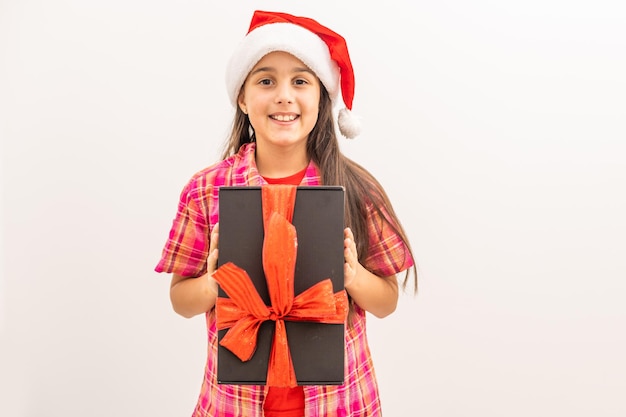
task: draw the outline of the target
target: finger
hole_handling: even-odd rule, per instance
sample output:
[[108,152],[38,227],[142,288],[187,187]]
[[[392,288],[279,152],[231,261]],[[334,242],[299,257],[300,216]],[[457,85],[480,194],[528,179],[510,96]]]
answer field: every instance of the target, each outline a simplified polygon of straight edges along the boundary
[[207,261],[208,263],[212,264],[216,264],[218,259],[218,249],[216,248],[212,250],[211,251],[208,256]]
[[209,275],[213,274],[217,268],[218,254],[218,250],[214,248],[209,254],[207,258],[207,271]]
[[346,262],[350,264],[351,268],[354,268],[358,258],[357,257],[356,247],[354,242],[350,239],[345,239],[344,244],[344,258]]
[[355,258],[357,258],[356,241],[355,243],[354,235],[351,229],[349,228],[345,228],[344,231],[344,247],[350,248],[353,252]]
[[346,239],[344,247],[344,260],[345,258],[346,262],[350,262],[353,258],[353,254],[351,246],[348,239]]
[[344,254],[345,266],[348,268],[346,272],[352,274],[356,271],[356,269],[357,259],[354,251],[349,248],[344,249]]
[[344,265],[344,287],[349,286],[352,282],[354,278],[355,274],[354,270],[348,262],[347,261]]
[[211,233],[210,240],[210,246],[209,250],[210,252],[214,249],[218,249],[219,233],[219,223],[216,223]]

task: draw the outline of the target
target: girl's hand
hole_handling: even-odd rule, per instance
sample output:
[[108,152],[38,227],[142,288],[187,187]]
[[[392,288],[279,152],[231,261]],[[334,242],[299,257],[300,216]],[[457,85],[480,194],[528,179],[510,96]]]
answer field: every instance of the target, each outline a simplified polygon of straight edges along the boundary
[[350,228],[344,228],[344,257],[345,261],[344,266],[344,287],[346,288],[350,286],[354,281],[357,274],[358,269],[359,265],[357,251],[353,233]]
[[396,308],[398,297],[398,287],[396,276],[392,275],[388,277],[380,277],[369,271],[359,263],[357,251],[353,233],[350,228],[344,228],[344,287],[354,302],[362,308],[380,318],[384,317],[392,313]]
[[214,308],[218,295],[218,283],[212,276],[217,268],[218,250],[218,225],[216,224],[211,232],[210,241],[210,245],[207,257],[207,271],[203,275],[195,277],[189,277],[173,274],[170,290],[170,297],[174,310],[183,317],[190,318],[199,314],[203,314]]
[[210,239],[210,243],[209,252],[207,259],[207,278],[209,282],[211,288],[217,295],[218,291],[218,285],[216,280],[211,275],[217,270],[218,252],[219,226],[219,223],[216,223],[211,233]]

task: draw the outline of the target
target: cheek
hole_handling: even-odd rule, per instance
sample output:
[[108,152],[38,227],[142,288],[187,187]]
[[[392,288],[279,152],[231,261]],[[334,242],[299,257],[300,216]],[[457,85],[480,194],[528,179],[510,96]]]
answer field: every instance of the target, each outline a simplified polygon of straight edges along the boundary
[[317,119],[319,117],[320,107],[320,100],[321,98],[319,94],[317,94],[315,98],[312,106],[314,107],[314,111]]
[[267,97],[258,94],[247,98],[246,103],[249,112],[259,113],[263,113],[267,111],[268,101]]
[[307,112],[317,119],[319,112],[319,108],[320,98],[318,94],[317,96],[313,96],[309,98],[306,102],[306,106]]
[[310,118],[314,123],[317,122],[317,121],[319,117],[319,107],[317,103],[313,104],[311,104],[308,109],[308,113]]

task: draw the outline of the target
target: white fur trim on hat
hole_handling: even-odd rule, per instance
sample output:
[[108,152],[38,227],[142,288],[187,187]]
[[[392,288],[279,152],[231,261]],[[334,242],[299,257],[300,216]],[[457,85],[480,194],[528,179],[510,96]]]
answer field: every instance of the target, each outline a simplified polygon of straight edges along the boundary
[[312,32],[298,25],[290,23],[271,23],[259,27],[248,33],[233,54],[227,66],[226,79],[226,84],[228,95],[233,106],[237,106],[239,92],[249,73],[260,59],[271,52],[278,51],[288,52],[299,59],[316,74],[328,92],[334,104],[340,90],[339,86],[340,74],[338,65],[331,59],[327,44],[318,36]]

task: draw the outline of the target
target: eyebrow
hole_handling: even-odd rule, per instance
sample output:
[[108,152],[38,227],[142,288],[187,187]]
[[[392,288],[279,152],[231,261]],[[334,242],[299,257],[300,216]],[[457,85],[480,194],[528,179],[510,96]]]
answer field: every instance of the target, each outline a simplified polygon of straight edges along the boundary
[[[250,72],[250,76],[260,72],[275,72],[276,70],[275,68],[271,67],[261,67]],[[291,72],[293,73],[297,73],[304,72],[309,73],[313,75],[316,75],[313,71],[306,67],[297,67]]]

